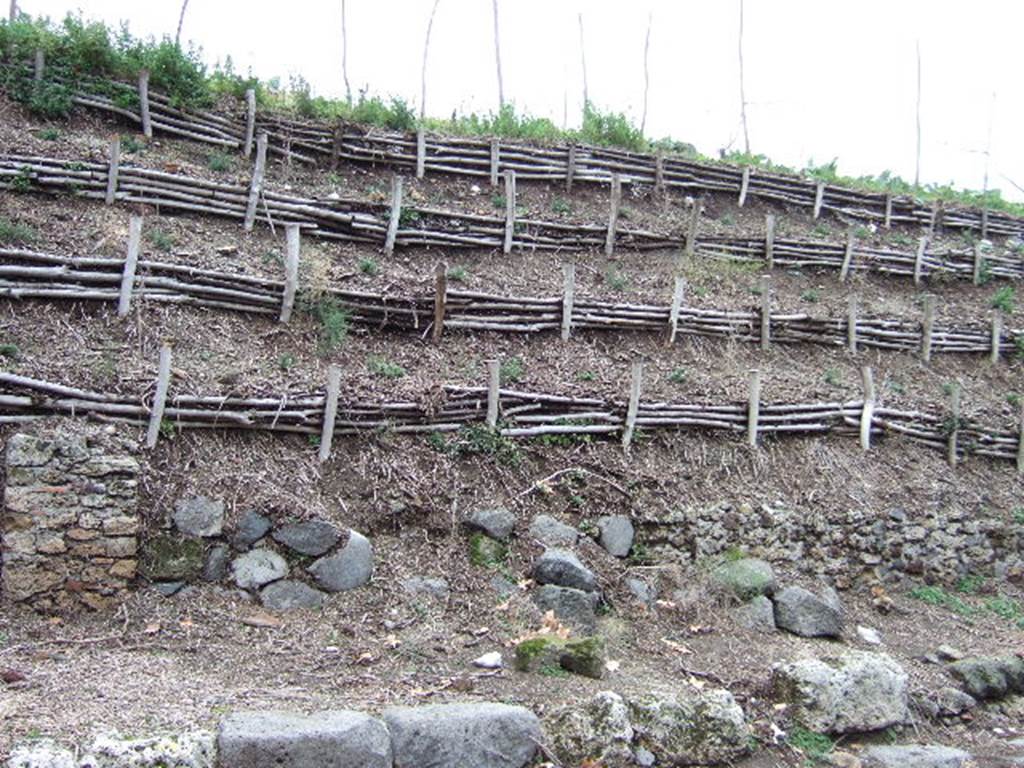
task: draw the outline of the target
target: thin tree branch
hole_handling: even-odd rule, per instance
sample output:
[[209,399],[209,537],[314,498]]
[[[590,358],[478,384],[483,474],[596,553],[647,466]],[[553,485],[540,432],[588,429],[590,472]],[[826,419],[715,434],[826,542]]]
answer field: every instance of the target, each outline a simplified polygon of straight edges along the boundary
[[919,38],[916,43],[917,80],[916,121],[916,132],[917,136],[915,174],[914,186],[919,188],[920,182],[921,152],[921,95],[922,73],[920,46]]
[[[175,39],[175,46],[180,48],[180,38],[184,19],[189,0],[183,0],[180,12]],[[12,1],[12,9],[16,3]]]
[[647,116],[648,106],[649,84],[649,54],[650,38],[653,13],[649,13],[647,30],[645,39],[644,54],[644,82],[643,109],[640,128],[641,135],[644,135]]
[[743,45],[744,25],[744,0],[739,0],[739,25],[738,46],[739,68],[740,91],[741,101],[741,119],[744,137],[745,154],[750,155],[750,146],[746,111],[747,101],[745,95]]
[[347,68],[347,29],[346,0],[341,0],[342,41],[342,64],[343,76],[346,92],[346,99],[349,104],[353,103]]
[[492,0],[494,28],[494,39],[497,77],[499,106],[499,111],[503,110],[505,105],[501,63],[499,25],[498,0]]
[[589,99],[585,50],[583,18],[581,11],[578,15],[578,19],[580,43],[580,49],[582,69],[583,87],[583,94],[584,114],[589,107],[590,102]]
[[421,88],[420,117],[421,123],[425,117],[426,91],[426,74],[429,46],[432,28],[437,8],[440,0],[435,0],[431,11],[426,30],[421,73]]

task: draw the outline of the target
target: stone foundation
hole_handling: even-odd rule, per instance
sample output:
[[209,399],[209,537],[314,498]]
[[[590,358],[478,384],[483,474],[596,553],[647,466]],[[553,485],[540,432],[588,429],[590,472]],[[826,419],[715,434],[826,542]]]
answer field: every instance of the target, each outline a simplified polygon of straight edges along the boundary
[[20,433],[10,436],[6,448],[6,479],[3,514],[0,523],[2,562],[0,566],[0,588],[7,599],[31,604],[42,610],[61,610],[80,605],[101,609],[123,590],[136,575],[139,522],[137,506],[137,478],[140,466],[123,445],[75,434],[60,434],[43,437]]

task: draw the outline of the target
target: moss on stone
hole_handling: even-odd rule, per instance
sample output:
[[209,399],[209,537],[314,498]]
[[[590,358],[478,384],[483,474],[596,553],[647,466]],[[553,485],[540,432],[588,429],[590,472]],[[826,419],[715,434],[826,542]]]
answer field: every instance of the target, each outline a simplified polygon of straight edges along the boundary
[[590,637],[566,642],[559,657],[559,663],[563,668],[575,673],[596,679],[600,679],[604,675],[605,662],[603,641],[597,637]]
[[558,658],[563,644],[554,638],[546,636],[540,636],[521,641],[515,648],[515,654],[514,665],[517,670],[525,672],[536,672],[547,666],[558,665]]
[[161,534],[146,541],[143,546],[140,563],[140,574],[153,581],[177,581],[195,579],[201,572],[204,560],[204,550],[203,543],[196,539],[189,539],[169,534]]
[[507,548],[504,544],[481,533],[476,533],[471,536],[469,543],[469,559],[472,564],[480,567],[495,568],[504,563],[507,557]]

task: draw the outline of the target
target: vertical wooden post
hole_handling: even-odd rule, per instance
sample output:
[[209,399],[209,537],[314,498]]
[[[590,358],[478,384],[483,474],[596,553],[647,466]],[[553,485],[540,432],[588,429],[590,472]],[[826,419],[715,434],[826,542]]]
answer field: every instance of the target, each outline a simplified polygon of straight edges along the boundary
[[973,267],[972,280],[974,285],[977,286],[981,285],[983,261],[982,252],[980,243],[975,243],[973,250]]
[[989,209],[986,205],[982,210],[981,223],[981,235],[982,239],[987,239],[988,235],[989,219]]
[[562,313],[561,338],[563,342],[568,341],[571,332],[575,287],[575,265],[570,263],[563,264],[563,290]]
[[633,363],[630,392],[625,425],[622,441],[623,448],[628,451],[634,434],[642,383],[643,363],[638,361]]
[[754,369],[749,372],[748,409],[747,431],[748,445],[753,448],[757,446],[760,403],[761,383],[760,370]]
[[245,129],[243,154],[247,158],[251,157],[255,129],[256,103],[255,90],[251,88],[246,90],[245,94],[246,108],[246,125]]
[[774,251],[775,229],[775,219],[774,215],[768,214],[765,220],[766,224],[765,249],[767,268],[771,271],[774,267]]
[[566,191],[569,195],[572,191],[576,167],[576,162],[577,148],[575,144],[571,143],[568,148],[567,172],[566,183]]
[[918,246],[915,258],[914,273],[914,281],[915,285],[920,285],[923,271],[923,263],[927,246],[930,239],[926,236],[920,236]]
[[285,227],[286,232],[285,285],[279,322],[288,323],[292,314],[298,285],[298,276],[299,268],[301,231],[298,224],[288,223]]
[[922,336],[921,347],[922,359],[927,363],[931,360],[936,296],[929,294],[924,297],[924,317],[922,325]]
[[744,207],[748,193],[751,171],[749,166],[744,166],[742,173],[742,177],[740,190],[738,200],[738,207]]
[[492,138],[490,141],[490,183],[493,188],[497,188],[499,181],[500,147],[498,138]]
[[767,275],[763,275],[760,282],[761,292],[761,334],[760,341],[762,350],[766,351],[770,348],[771,334],[771,318],[770,314],[771,306],[771,288],[770,277]]
[[850,352],[855,354],[857,351],[857,327],[858,307],[857,296],[851,295],[848,300],[847,329],[847,334],[848,348]]
[[435,304],[433,334],[433,341],[438,343],[443,332],[446,307],[447,281],[447,264],[443,262],[439,262],[435,268]]
[[848,232],[846,247],[844,257],[841,268],[840,277],[840,282],[846,282],[851,266],[855,242],[854,230],[851,228]]
[[34,82],[42,82],[45,69],[45,51],[41,48],[37,48],[35,52],[34,61]]
[[504,175],[505,185],[505,200],[506,206],[505,227],[503,249],[503,254],[510,254],[512,247],[514,238],[516,203],[516,187],[515,172],[511,169],[505,171]]
[[959,382],[953,382],[950,394],[951,402],[951,417],[950,432],[948,438],[948,461],[951,466],[955,467],[957,463],[958,455],[957,447],[960,421],[961,399],[961,387]]
[[617,224],[621,199],[621,176],[617,173],[613,173],[611,178],[609,218],[606,237],[605,250],[605,255],[610,257],[614,252]]
[[150,75],[149,71],[145,69],[139,72],[138,85],[138,94],[140,106],[140,115],[143,133],[146,138],[152,138],[152,129],[149,106],[149,79]]
[[344,136],[344,123],[340,120],[332,129],[331,158],[330,167],[332,171],[336,171],[340,163],[340,158]]
[[403,185],[402,178],[397,174],[393,174],[391,182],[391,196],[389,220],[384,249],[384,253],[389,256],[393,253],[399,225],[401,214],[403,190]]
[[424,178],[425,172],[425,155],[426,151],[425,136],[425,131],[422,126],[417,129],[416,137],[417,141],[416,160],[416,178],[420,179]]
[[243,228],[247,232],[251,232],[254,226],[258,202],[262,189],[265,170],[267,152],[268,136],[265,131],[261,131],[257,137],[256,146],[256,159],[252,176]]
[[129,236],[127,252],[120,288],[118,308],[118,317],[124,317],[129,313],[132,292],[134,284],[139,253],[143,220],[141,216],[131,216],[129,223]]
[[496,428],[499,414],[500,384],[500,366],[497,360],[486,360],[488,375],[488,398],[486,422],[487,426],[492,429]]
[[692,264],[694,259],[697,238],[699,228],[702,205],[702,200],[697,197],[694,201],[690,217],[686,240],[685,253],[687,264]]
[[876,403],[876,395],[872,371],[869,366],[863,366],[862,371],[862,385],[864,396],[864,400],[860,424],[860,443],[863,451],[871,450],[871,430],[874,411]]
[[819,219],[821,212],[824,198],[825,184],[822,180],[817,183],[816,191],[813,215],[815,219]]
[[885,199],[884,227],[887,229],[891,229],[893,200],[891,193],[887,193]]
[[1018,440],[1017,460],[1016,462],[1018,475],[1024,475],[1024,403],[1021,406]]
[[665,193],[664,168],[664,152],[662,149],[658,149],[655,159],[655,191],[659,193]]
[[670,330],[669,345],[673,344],[677,336],[679,317],[685,296],[685,292],[686,282],[684,277],[677,275],[675,278],[674,289],[669,318],[670,326]]
[[9,13],[9,21],[12,25],[17,19],[18,13],[18,7],[17,0],[10,0]]
[[107,205],[113,204],[116,196],[119,170],[120,150],[120,136],[116,136],[111,139],[109,150],[109,165],[105,201]]
[[991,351],[990,360],[994,365],[999,362],[1001,354],[1001,346],[1003,323],[1002,313],[997,310],[993,315],[991,327]]
[[328,370],[328,378],[325,401],[325,405],[318,458],[321,464],[326,462],[330,456],[335,426],[340,389],[340,383],[341,369],[335,365],[331,365]]
[[928,233],[931,237],[935,235],[940,225],[941,214],[940,201],[934,200],[931,209]]
[[165,409],[171,372],[171,363],[172,355],[170,346],[164,344],[160,352],[156,389],[149,419],[146,440],[146,446],[149,450],[154,448],[158,439]]

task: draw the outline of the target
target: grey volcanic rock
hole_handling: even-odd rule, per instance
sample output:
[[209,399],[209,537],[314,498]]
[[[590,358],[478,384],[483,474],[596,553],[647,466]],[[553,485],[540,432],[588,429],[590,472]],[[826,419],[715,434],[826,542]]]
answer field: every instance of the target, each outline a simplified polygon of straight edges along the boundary
[[297,580],[284,579],[270,584],[261,591],[260,598],[264,607],[273,610],[281,611],[297,609],[315,609],[322,606],[325,595],[321,592]]
[[927,745],[888,745],[886,746],[870,746],[862,752],[861,756],[863,768],[966,768],[971,758],[970,754],[961,750],[943,746]]
[[562,522],[551,516],[542,514],[535,517],[530,526],[529,531],[530,536],[547,546],[572,546],[576,544],[579,538],[579,532],[574,528]]
[[1009,694],[1024,693],[1024,659],[1009,656],[996,658],[974,657],[961,660],[949,665],[948,670],[966,692],[976,699],[999,699]]
[[199,496],[177,501],[172,517],[176,527],[184,534],[204,538],[218,536],[222,533],[224,517],[224,506],[222,501],[210,499],[204,496]]
[[515,515],[506,508],[497,508],[476,510],[465,521],[467,527],[481,532],[494,539],[501,541],[507,540],[513,531],[516,520]]
[[246,550],[269,532],[271,528],[271,520],[253,510],[248,510],[240,520],[235,534],[231,538],[231,546],[237,550]]
[[321,520],[310,520],[301,522],[285,524],[272,532],[273,539],[279,543],[300,554],[308,556],[319,556],[324,554],[337,544],[341,536],[341,532],[331,523]]
[[217,545],[210,549],[206,556],[201,575],[203,580],[209,582],[216,582],[224,580],[227,577],[230,565],[230,551],[226,545]]
[[502,704],[474,702],[470,704],[444,704],[384,710],[384,718],[390,733],[395,768],[522,768],[530,763],[543,739],[539,719],[526,708]]
[[774,594],[775,623],[778,627],[803,637],[837,637],[841,635],[843,627],[843,619],[842,608],[837,594],[830,588],[824,589],[820,597],[800,587],[788,587]]
[[288,566],[284,558],[275,552],[267,549],[256,549],[238,556],[232,563],[231,568],[233,577],[236,584],[244,589],[255,589],[285,577],[288,572]]
[[610,554],[616,557],[624,558],[628,555],[633,543],[635,533],[632,523],[628,517],[620,515],[600,517],[597,523],[599,534],[599,544]]
[[743,600],[763,595],[772,595],[776,588],[776,579],[771,565],[763,560],[752,558],[742,558],[719,565],[711,572],[711,580],[721,590],[730,593]]
[[413,596],[424,596],[442,602],[448,599],[450,592],[449,584],[445,579],[433,577],[419,576],[412,576],[402,581],[401,585],[404,591]]
[[551,610],[558,619],[572,628],[584,634],[593,634],[596,628],[596,612],[598,597],[596,593],[547,584],[539,587],[534,596],[534,603],[544,612]]
[[585,591],[594,591],[596,587],[596,579],[593,573],[582,564],[575,554],[567,550],[551,548],[546,551],[536,560],[533,571],[533,577],[538,584],[551,584],[578,589]]
[[775,623],[774,608],[770,599],[761,594],[734,609],[734,615],[739,625],[748,629],[759,632],[774,632],[777,628]]
[[330,592],[337,592],[356,588],[368,583],[373,571],[373,550],[369,540],[354,530],[350,530],[348,540],[344,547],[334,554],[318,559],[308,569],[322,588]]
[[222,719],[218,736],[219,768],[355,768],[392,768],[391,740],[387,729],[381,721],[361,713],[340,710],[305,715],[269,711],[236,713]]

